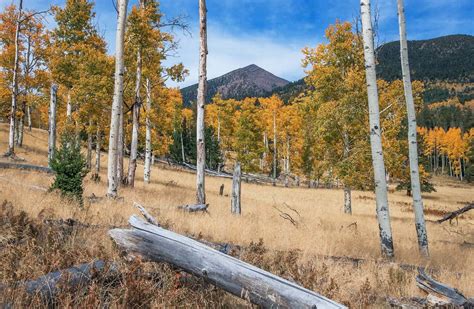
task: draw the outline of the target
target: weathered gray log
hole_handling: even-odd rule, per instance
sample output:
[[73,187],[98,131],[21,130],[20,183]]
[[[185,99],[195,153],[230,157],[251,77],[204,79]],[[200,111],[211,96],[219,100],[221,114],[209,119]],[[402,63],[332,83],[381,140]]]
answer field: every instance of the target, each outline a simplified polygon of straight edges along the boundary
[[423,268],[419,267],[418,270],[418,274],[416,278],[417,286],[424,291],[429,294],[428,300],[434,305],[445,305],[449,304],[457,306],[463,306],[467,308],[474,308],[474,302],[471,298],[469,300],[456,289],[448,286],[440,282],[436,281],[426,274]]
[[148,222],[157,226],[159,226],[159,224],[157,220],[151,215],[148,212],[143,206],[135,202],[134,203],[134,207],[138,209]]
[[231,213],[236,214],[240,215],[241,213],[241,165],[238,161],[235,166],[233,178],[232,190],[231,203]]
[[89,284],[93,278],[94,274],[108,269],[112,273],[117,273],[116,269],[114,265],[107,267],[105,262],[101,260],[98,260],[91,263],[87,263],[72,267],[67,269],[49,273],[35,280],[33,280],[22,283],[27,293],[31,295],[39,294],[44,300],[52,300],[59,289],[58,283],[63,282],[69,287],[76,288]]
[[186,205],[178,206],[177,208],[184,211],[189,212],[196,212],[200,211],[207,212],[207,211],[209,204],[197,204],[195,205]]
[[460,215],[470,210],[474,209],[474,203],[471,203],[466,206],[462,208],[450,213],[446,215],[441,219],[436,221],[437,223],[441,223],[445,221],[450,220],[450,221],[455,218],[456,218]]
[[129,230],[121,229],[113,229],[108,233],[120,247],[133,254],[140,255],[144,258],[153,261],[169,263],[190,273],[200,277],[232,294],[267,308],[274,307],[303,308],[346,308],[337,303],[318,294],[249,264],[215,250],[199,242],[151,224],[132,216],[129,221],[134,229]]
[[6,162],[0,162],[0,168],[9,169],[14,169],[25,170],[42,172],[49,173],[54,173],[50,168],[42,166],[39,166],[27,164],[23,164]]

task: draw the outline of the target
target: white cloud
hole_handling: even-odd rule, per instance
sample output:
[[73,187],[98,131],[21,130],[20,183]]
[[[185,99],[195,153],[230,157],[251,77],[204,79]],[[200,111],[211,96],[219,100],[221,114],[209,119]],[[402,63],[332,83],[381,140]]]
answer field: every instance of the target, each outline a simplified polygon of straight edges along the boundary
[[[209,25],[208,42],[209,55],[208,56],[208,79],[220,76],[232,70],[252,64],[255,64],[272,73],[278,76],[292,81],[301,78],[304,74],[301,64],[302,55],[301,49],[309,44],[314,47],[317,42],[293,41],[277,41],[261,34],[255,35],[241,35],[227,32],[217,25]],[[181,62],[189,69],[190,75],[185,82],[179,85],[182,87],[196,83],[198,79],[199,45],[199,40],[198,31],[192,31],[193,36],[185,35],[178,35],[177,37],[180,41],[180,48],[176,57],[170,57],[165,64],[169,65],[174,63]],[[175,83],[171,82],[169,84],[175,86]]]

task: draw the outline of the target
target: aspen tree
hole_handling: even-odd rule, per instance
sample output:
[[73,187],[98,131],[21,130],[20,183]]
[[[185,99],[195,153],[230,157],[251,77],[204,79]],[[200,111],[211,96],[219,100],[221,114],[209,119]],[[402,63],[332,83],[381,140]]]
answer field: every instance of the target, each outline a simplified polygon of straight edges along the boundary
[[112,198],[117,198],[117,190],[119,179],[117,179],[117,148],[118,140],[120,115],[123,97],[123,86],[124,64],[124,59],[123,55],[124,51],[124,39],[128,0],[118,0],[118,8],[119,10],[118,15],[116,37],[115,73],[114,92],[110,130],[109,144],[108,177],[108,188],[107,195]]
[[197,204],[206,204],[205,187],[205,131],[204,127],[205,99],[207,91],[207,52],[208,54],[207,45],[207,17],[206,0],[199,0],[200,32],[200,47],[199,70],[199,79],[197,101],[197,118],[196,133],[197,161],[196,165],[197,171],[197,177],[196,182],[197,190],[196,194],[197,200]]
[[372,26],[370,0],[361,0],[361,14],[366,75],[369,111],[370,139],[374,177],[376,200],[377,217],[379,225],[382,254],[388,257],[394,257],[394,252],[388,201],[388,196],[382,145],[382,140],[380,124],[379,104],[375,62],[374,41]]
[[411,189],[413,200],[413,205],[415,216],[415,224],[418,240],[419,250],[424,256],[429,256],[427,233],[423,210],[423,203],[421,193],[420,177],[418,159],[417,132],[417,127],[415,106],[413,96],[411,79],[409,66],[407,38],[406,31],[406,24],[403,0],[397,0],[400,38],[400,45],[401,63],[407,112],[408,124],[408,137],[409,159],[411,183]]

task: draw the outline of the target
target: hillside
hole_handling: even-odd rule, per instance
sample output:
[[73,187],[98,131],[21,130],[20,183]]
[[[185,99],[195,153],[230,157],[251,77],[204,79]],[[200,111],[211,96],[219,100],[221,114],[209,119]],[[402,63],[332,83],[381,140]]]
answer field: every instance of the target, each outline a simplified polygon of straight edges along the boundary
[[[237,69],[226,74],[208,81],[208,89],[206,97],[206,102],[209,102],[215,94],[220,93],[225,98],[229,98],[242,99],[246,97],[265,96],[274,89],[290,84],[287,80],[281,78],[261,68],[254,64]],[[195,84],[182,89],[183,101],[185,106],[189,106],[196,100],[198,84]]]
[[[474,36],[466,35],[450,35],[427,40],[408,41],[410,64],[412,79],[432,82],[437,81],[465,82],[463,83],[474,82]],[[402,78],[400,63],[400,46],[398,41],[394,41],[383,45],[379,47],[377,52],[378,64],[377,69],[378,77],[389,81]]]

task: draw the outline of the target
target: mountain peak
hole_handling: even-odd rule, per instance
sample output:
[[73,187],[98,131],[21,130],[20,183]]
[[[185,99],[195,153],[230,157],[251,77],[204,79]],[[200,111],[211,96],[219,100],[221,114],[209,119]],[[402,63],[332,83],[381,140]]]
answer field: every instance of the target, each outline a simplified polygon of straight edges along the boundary
[[[248,97],[264,96],[277,88],[287,85],[288,81],[273,74],[254,64],[249,64],[251,65],[236,69],[219,77],[212,79],[208,81],[208,90],[206,96],[206,103],[209,103],[214,96],[219,92],[225,100],[227,98],[242,99]],[[197,92],[197,84],[181,89],[185,106],[188,106],[196,100]]]

